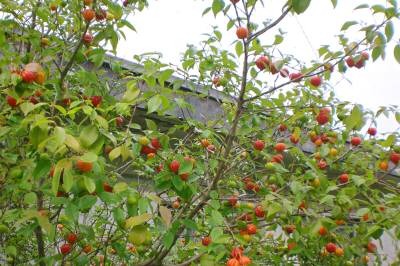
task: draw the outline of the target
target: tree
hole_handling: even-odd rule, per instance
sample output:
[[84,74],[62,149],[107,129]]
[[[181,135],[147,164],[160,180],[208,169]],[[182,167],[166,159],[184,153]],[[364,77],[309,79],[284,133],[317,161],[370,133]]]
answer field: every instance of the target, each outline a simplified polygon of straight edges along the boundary
[[[319,48],[320,62],[300,62],[292,55],[278,54],[276,49],[285,37],[281,34],[276,35],[274,45],[261,44],[260,35],[275,29],[289,14],[303,14],[312,1],[296,0],[284,1],[281,14],[261,25],[252,19],[262,0],[214,0],[204,12],[227,17],[227,29],[236,28],[235,54],[218,46],[223,34],[216,28],[208,35],[200,50],[191,45],[184,54],[181,66],[168,65],[148,55],[134,57],[143,67],[134,74],[105,54],[116,51],[119,39],[125,37],[124,28],[135,29],[127,19],[129,15],[142,11],[149,4],[144,0],[125,0],[122,5],[110,0],[3,1],[0,5],[3,16],[0,32],[1,71],[0,184],[0,262],[15,265],[37,264],[42,265],[224,265],[331,265],[361,265],[368,262],[370,252],[378,265],[385,259],[377,253],[378,241],[384,232],[393,231],[396,238],[400,238],[399,193],[395,172],[400,161],[399,132],[376,135],[375,120],[379,115],[392,113],[400,123],[398,107],[386,107],[374,113],[359,105],[339,101],[329,85],[331,72],[359,71],[372,61],[385,57],[387,44],[393,37],[392,19],[399,17],[396,1],[387,1],[386,5],[357,6],[371,11],[379,23],[365,26],[353,21],[343,23],[342,31],[358,26],[365,37],[357,40],[339,34],[340,49],[326,46]],[[168,116],[178,110],[195,110],[182,97],[189,92],[179,90],[185,80],[194,88],[201,85],[205,93],[216,89],[226,96],[223,100],[224,115],[206,123],[178,115],[172,119]],[[154,114],[176,123],[161,131]],[[104,64],[112,69],[117,80],[112,80],[104,74]],[[116,98],[115,85],[125,85],[124,94]],[[399,61],[399,46],[395,45],[394,56]],[[184,79],[171,78],[174,73]],[[147,114],[140,110],[145,105]]]

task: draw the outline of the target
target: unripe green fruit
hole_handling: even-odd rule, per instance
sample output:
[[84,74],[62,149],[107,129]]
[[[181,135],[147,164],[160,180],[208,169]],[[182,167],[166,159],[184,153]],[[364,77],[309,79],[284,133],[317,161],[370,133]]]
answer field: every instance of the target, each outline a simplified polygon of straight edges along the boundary
[[22,177],[23,173],[21,169],[19,168],[12,168],[9,173],[9,177],[11,178],[15,178],[18,179]]
[[136,195],[132,194],[128,196],[127,199],[127,203],[131,205],[133,205],[137,203],[138,201],[138,199]]
[[8,233],[9,230],[7,226],[3,224],[0,224],[0,234],[7,233]]
[[271,171],[275,170],[275,168],[274,163],[270,162],[268,162],[265,166],[267,170]]

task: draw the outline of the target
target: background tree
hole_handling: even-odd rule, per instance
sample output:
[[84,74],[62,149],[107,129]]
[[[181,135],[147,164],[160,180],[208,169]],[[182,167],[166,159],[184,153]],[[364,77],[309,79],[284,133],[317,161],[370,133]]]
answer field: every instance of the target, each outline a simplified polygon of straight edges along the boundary
[[[125,1],[121,4],[110,0],[35,1],[3,1],[0,6],[2,14],[0,33],[0,86],[2,90],[0,140],[1,149],[0,262],[13,264],[66,265],[120,265],[192,265],[293,265],[361,265],[368,262],[370,253],[374,254],[376,264],[382,264],[385,258],[378,253],[379,239],[385,231],[399,238],[399,188],[394,174],[400,160],[397,132],[377,135],[375,120],[379,115],[393,113],[400,123],[399,110],[394,106],[383,108],[376,113],[337,99],[329,83],[331,72],[358,71],[386,53],[386,46],[393,36],[392,20],[399,17],[396,1],[382,1],[385,5],[361,5],[356,9],[370,9],[378,24],[361,25],[353,21],[344,23],[338,38],[341,49],[325,46],[319,48],[320,62],[303,62],[278,50],[285,35],[277,34],[272,45],[262,44],[258,37],[276,28],[289,14],[303,14],[312,2],[303,0],[282,1],[282,13],[264,23],[253,19],[261,0],[214,0],[204,12],[227,17],[227,29],[235,28],[237,39],[232,47],[220,47],[221,33],[216,27],[199,48],[192,46],[183,54],[182,66],[167,65],[151,55],[134,56],[143,68],[132,74],[105,53],[115,51],[125,28],[134,29],[126,17],[144,9],[148,1]],[[227,96],[223,101],[224,115],[206,123],[178,115],[169,128],[163,128],[154,120],[142,118],[155,115],[166,118],[177,110],[196,110],[185,102],[179,89],[185,80],[190,81],[188,88],[200,85],[207,91],[215,89]],[[356,41],[345,35],[346,30],[358,26],[365,37]],[[115,75],[114,79],[107,78],[104,66],[110,67]],[[395,44],[394,56],[400,62],[400,46]],[[126,85],[126,90],[118,98],[118,88]],[[147,115],[139,111],[143,106],[147,108]],[[174,73],[184,79],[172,79]]]

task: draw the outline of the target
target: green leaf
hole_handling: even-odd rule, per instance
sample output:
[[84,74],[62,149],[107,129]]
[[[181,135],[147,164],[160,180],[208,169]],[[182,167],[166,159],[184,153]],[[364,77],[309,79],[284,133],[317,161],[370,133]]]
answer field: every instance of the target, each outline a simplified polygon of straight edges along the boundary
[[331,0],[333,7],[336,8],[338,1],[339,0]]
[[74,179],[73,176],[72,171],[71,173],[70,169],[65,169],[63,173],[63,185],[62,185],[65,191],[65,192],[69,192],[71,189],[72,188]]
[[144,243],[149,232],[147,226],[141,225],[133,228],[131,232],[130,232],[128,236],[128,240],[135,245],[139,246],[140,245]]
[[149,100],[147,105],[148,113],[151,113],[157,110],[158,110],[162,103],[162,99],[161,98],[158,94],[154,96]]
[[170,231],[168,231],[165,235],[163,239],[163,243],[165,247],[169,248],[173,243],[174,238],[174,234]]
[[112,161],[119,157],[121,154],[121,147],[116,147],[116,148],[112,150],[109,154],[109,158],[111,162]]
[[179,172],[177,173],[182,174],[187,173],[191,173],[193,167],[193,163],[191,161],[187,160],[183,160],[181,164],[180,165]]
[[89,147],[97,140],[98,136],[98,131],[96,127],[92,125],[90,125],[86,127],[81,131],[79,139],[80,139],[81,144],[85,147]]
[[184,183],[179,176],[175,175],[173,175],[172,178],[172,182],[175,188],[179,191],[183,189]]
[[81,152],[81,148],[79,143],[77,139],[73,136],[72,135],[66,134],[64,144],[76,152]]
[[394,56],[397,62],[400,64],[400,44],[397,44],[394,49]]
[[45,158],[40,158],[32,174],[32,176],[36,179],[43,177],[49,173],[51,166],[51,162],[49,159]]
[[349,116],[344,120],[344,124],[345,124],[347,129],[350,130],[351,130],[358,127],[362,124],[363,120],[363,114],[360,108],[359,108],[357,104],[352,110],[350,116]]
[[128,218],[125,222],[125,229],[130,229],[138,225],[140,225],[146,222],[152,218],[152,215],[148,213],[146,213],[144,214]]
[[294,11],[298,14],[300,14],[306,11],[310,4],[311,0],[292,0],[292,4]]
[[98,160],[98,156],[94,153],[92,152],[89,152],[85,153],[82,157],[81,155],[80,159],[85,162],[90,162],[92,163],[97,161]]
[[224,8],[225,4],[223,0],[213,0],[212,6],[212,10],[215,17],[223,8]]
[[356,175],[351,175],[350,178],[350,180],[352,180],[356,186],[360,186],[366,182],[366,181],[363,177]]
[[32,192],[30,192],[24,195],[24,203],[27,204],[35,204],[37,200],[37,196],[36,193]]
[[113,188],[113,192],[115,193],[119,193],[127,190],[128,188],[128,184],[124,182],[119,182],[115,184]]
[[237,41],[235,46],[235,50],[238,57],[240,57],[243,53],[243,45],[241,41]]
[[386,24],[385,29],[385,33],[387,40],[388,43],[392,38],[394,34],[394,30],[393,23],[390,21]]
[[97,198],[95,196],[89,195],[85,195],[79,199],[79,203],[78,205],[80,210],[87,210],[91,208],[97,202]]
[[86,188],[89,193],[93,193],[95,190],[96,186],[94,180],[90,178],[85,176],[84,179],[84,184]]
[[362,4],[358,6],[353,10],[361,9],[368,8],[369,8],[369,5],[367,4]]
[[396,120],[399,124],[400,122],[400,112],[396,112],[395,115]]
[[346,30],[352,26],[358,24],[358,22],[356,21],[349,21],[345,22],[342,26],[341,31],[345,31]]

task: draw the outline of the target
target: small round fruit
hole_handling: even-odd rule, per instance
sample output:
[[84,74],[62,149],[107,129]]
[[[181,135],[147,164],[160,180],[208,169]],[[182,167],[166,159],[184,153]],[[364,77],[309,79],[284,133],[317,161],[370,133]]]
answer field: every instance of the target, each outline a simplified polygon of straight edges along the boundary
[[189,177],[189,173],[184,173],[179,175],[181,180],[183,181],[187,181]]
[[318,76],[313,76],[310,80],[311,85],[315,87],[319,87],[321,85],[322,81],[322,79]]
[[349,180],[349,175],[347,174],[343,174],[339,176],[339,182],[342,184],[347,183]]
[[265,66],[269,66],[270,61],[269,61],[268,57],[264,56],[260,56],[255,62],[256,65],[259,70],[263,70],[267,67]]
[[291,250],[294,249],[297,245],[297,243],[293,242],[291,242],[287,244],[287,248],[289,252]]
[[300,140],[300,138],[296,135],[294,134],[290,136],[290,140],[293,144],[297,144]]
[[145,146],[149,144],[150,142],[150,141],[146,136],[142,136],[138,139],[138,143],[141,145]]
[[93,167],[93,163],[91,162],[86,162],[81,160],[77,160],[76,164],[76,168],[80,170],[80,171],[85,173],[91,171]]
[[245,266],[251,264],[251,259],[249,257],[245,256],[241,256],[239,260],[239,262],[240,266]]
[[70,253],[71,249],[71,248],[70,244],[67,243],[63,244],[60,248],[60,250],[61,254],[66,255],[69,253]]
[[179,171],[180,165],[179,161],[175,160],[174,160],[170,163],[169,167],[172,172],[177,173]]
[[83,42],[88,45],[92,43],[94,38],[92,34],[88,33],[85,33],[82,38]]
[[377,129],[372,127],[370,128],[368,128],[367,133],[372,136],[375,136],[377,133]]
[[91,103],[92,103],[94,107],[96,107],[100,106],[100,105],[102,101],[102,96],[92,96],[91,99]]
[[238,260],[234,258],[232,258],[228,260],[226,264],[226,266],[240,266],[240,264]]
[[201,145],[206,148],[211,144],[208,139],[202,139],[201,141]]
[[337,248],[335,244],[331,242],[330,242],[325,245],[325,249],[330,253],[334,253],[335,252]]
[[73,244],[77,241],[77,235],[73,233],[69,233],[71,234],[68,234],[67,239],[68,243]]
[[261,140],[256,140],[253,145],[254,149],[259,151],[263,150],[265,146],[265,142]]
[[360,137],[352,137],[351,142],[352,145],[355,146],[356,146],[360,145],[362,141]]
[[124,118],[121,116],[117,116],[115,122],[116,120],[116,125],[119,127],[123,125],[124,121]]
[[212,242],[211,237],[207,236],[205,237],[203,237],[202,240],[202,244],[203,246],[207,246]]
[[390,156],[390,160],[393,164],[397,165],[400,161],[400,154],[395,152],[394,152],[393,153],[392,152]]
[[172,207],[175,209],[181,208],[180,207],[180,202],[177,200],[176,200],[172,203]]
[[344,250],[342,248],[338,247],[337,247],[335,251],[335,255],[340,257],[344,255]]
[[24,70],[23,70],[21,74],[21,79],[22,77],[23,82],[28,83],[33,83],[35,81],[36,77],[36,73],[32,71]]
[[284,68],[280,70],[280,75],[284,78],[286,78],[290,76],[289,70],[286,68]]
[[367,249],[369,253],[373,253],[376,252],[377,246],[372,242],[368,242],[367,247]]
[[349,65],[347,66],[351,68],[355,66],[355,63],[353,58],[352,57],[348,57],[345,61],[346,61],[346,64]]
[[239,39],[243,39],[247,38],[249,33],[247,28],[243,27],[238,27],[236,31],[236,34]]
[[282,152],[286,149],[286,145],[283,143],[277,143],[275,146],[275,150],[278,152]]
[[265,216],[265,212],[263,208],[261,208],[263,207],[259,205],[255,208],[254,212],[255,210],[255,216],[261,218],[263,218]]
[[237,200],[238,201],[236,196],[231,196],[228,200],[228,201],[231,206],[235,206],[237,204]]
[[317,115],[316,120],[317,121],[319,125],[323,125],[329,122],[329,118],[328,114],[324,113],[321,113],[321,112]]
[[318,167],[322,170],[326,169],[328,165],[327,162],[323,161],[325,160],[320,160],[318,163]]
[[230,0],[233,5],[234,3],[234,5],[238,3],[240,0]]
[[83,252],[87,254],[91,252],[92,250],[92,249],[91,245],[85,245],[83,248]]
[[383,161],[379,163],[379,168],[384,171],[387,171],[389,166],[388,163],[389,162]]
[[6,98],[6,100],[9,106],[14,107],[18,106],[17,105],[17,100],[13,97],[9,95],[7,95]]
[[289,79],[292,81],[297,82],[301,81],[302,77],[303,79],[303,74],[301,73],[292,73],[289,75]]
[[315,178],[312,182],[312,186],[317,188],[318,187],[320,186],[320,179],[319,178]]
[[106,193],[107,192],[111,193],[113,191],[113,187],[106,182],[104,182],[103,185],[103,189]]
[[157,150],[162,148],[161,144],[157,138],[152,138],[151,141],[151,146],[155,149]]
[[285,230],[287,234],[291,234],[292,233],[296,230],[296,226],[294,225],[289,225],[285,227]]
[[320,227],[318,232],[320,236],[324,236],[328,233],[327,229],[323,226]]
[[330,156],[334,157],[338,155],[338,150],[334,148],[331,148],[329,152]]
[[252,224],[248,224],[246,227],[247,232],[249,235],[256,234],[257,230],[257,229],[256,225]]
[[82,10],[82,15],[85,21],[88,22],[92,21],[95,17],[95,15],[96,15],[94,10],[90,8],[89,8]]
[[280,124],[278,128],[279,131],[282,132],[286,131],[287,130],[287,126],[283,124]]

